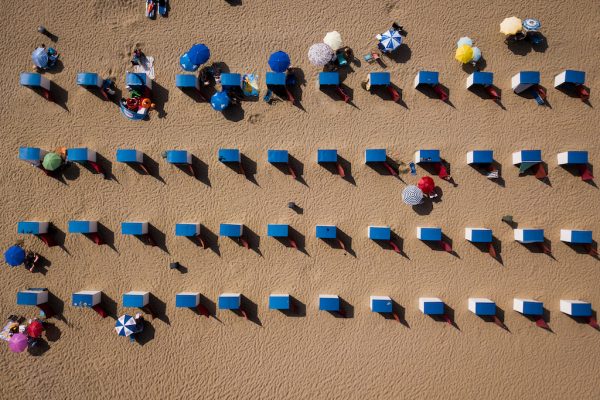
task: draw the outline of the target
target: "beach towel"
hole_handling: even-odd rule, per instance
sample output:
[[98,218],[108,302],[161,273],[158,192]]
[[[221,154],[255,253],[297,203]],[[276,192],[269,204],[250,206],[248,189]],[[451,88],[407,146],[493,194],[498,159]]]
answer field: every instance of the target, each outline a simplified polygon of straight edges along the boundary
[[488,251],[490,255],[491,256],[495,259],[497,256],[497,254],[494,246],[493,243],[489,243],[488,246]]
[[592,181],[594,178],[591,171],[588,166],[587,164],[580,167],[580,169],[581,179],[584,181]]
[[444,241],[440,241],[440,244],[443,250],[449,253],[452,253],[453,251],[452,247],[450,243]]
[[258,80],[258,75],[254,74],[244,74],[242,80],[242,91],[245,96],[253,96],[255,97],[259,95]]
[[141,63],[138,65],[134,65],[133,68],[133,72],[138,73],[146,73],[150,79],[155,79],[154,62],[154,57],[150,56],[147,56],[142,58]]
[[546,329],[550,329],[543,317],[540,317],[535,320],[536,326]]
[[519,173],[522,174],[524,173],[532,167],[537,164],[540,164],[536,162],[522,162],[519,166]]
[[538,179],[543,179],[547,177],[547,174],[545,169],[542,163],[539,163],[537,169],[535,176]]
[[389,243],[392,248],[396,253],[401,254],[401,251],[397,244],[390,240]]

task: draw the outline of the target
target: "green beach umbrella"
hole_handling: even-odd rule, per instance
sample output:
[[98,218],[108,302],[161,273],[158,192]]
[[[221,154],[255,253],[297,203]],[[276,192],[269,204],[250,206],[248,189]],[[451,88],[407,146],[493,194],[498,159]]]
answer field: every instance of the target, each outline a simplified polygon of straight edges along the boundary
[[58,154],[53,152],[50,152],[45,155],[43,160],[42,165],[45,169],[49,171],[53,171],[60,167],[62,163],[62,159]]

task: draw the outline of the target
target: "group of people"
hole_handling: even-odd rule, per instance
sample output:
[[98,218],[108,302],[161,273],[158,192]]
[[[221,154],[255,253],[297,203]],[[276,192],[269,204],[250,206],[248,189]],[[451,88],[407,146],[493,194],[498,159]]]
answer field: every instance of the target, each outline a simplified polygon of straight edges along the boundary
[[[151,109],[155,109],[155,105],[151,100],[151,93],[149,89],[147,88],[141,91],[129,88],[129,98],[121,98],[120,102],[123,107],[134,113],[140,113],[140,111],[145,114]],[[132,66],[144,66],[146,63],[146,56],[140,48],[136,48],[133,53],[131,61]]]
[[59,58],[59,53],[54,48],[50,47],[46,48],[45,44],[42,44],[34,50],[32,54],[32,60],[34,64],[34,69],[49,70],[55,68]]
[[0,338],[8,343],[10,351],[15,352],[21,352],[27,349],[31,349],[39,345],[42,340],[42,335],[45,330],[44,322],[38,318],[28,319],[11,315],[8,318],[0,334]]

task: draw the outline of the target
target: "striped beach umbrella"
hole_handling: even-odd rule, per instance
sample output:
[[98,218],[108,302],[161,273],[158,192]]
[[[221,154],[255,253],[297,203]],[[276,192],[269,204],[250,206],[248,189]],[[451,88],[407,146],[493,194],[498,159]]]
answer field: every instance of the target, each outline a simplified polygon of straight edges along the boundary
[[528,18],[523,21],[522,26],[525,31],[530,32],[538,32],[541,27],[541,23],[538,19]]
[[472,46],[473,46],[473,40],[468,37],[461,37],[457,42],[457,47],[459,47],[463,45]]
[[137,327],[135,319],[131,316],[126,314],[118,318],[115,325],[115,330],[119,336],[125,336],[127,337],[137,332]]
[[32,60],[35,66],[42,69],[47,67],[48,65],[49,60],[46,48],[42,47],[38,47],[33,51],[32,56]]
[[328,45],[324,43],[316,43],[310,47],[308,52],[308,56],[310,63],[316,66],[324,66],[332,60],[334,56],[334,52],[332,48]]
[[402,37],[398,31],[394,30],[389,30],[382,34],[381,35],[380,43],[383,47],[385,52],[392,52],[400,46],[402,42]]
[[402,195],[403,202],[408,205],[416,205],[421,204],[423,198],[423,194],[422,190],[417,187],[418,186],[410,185],[403,190]]

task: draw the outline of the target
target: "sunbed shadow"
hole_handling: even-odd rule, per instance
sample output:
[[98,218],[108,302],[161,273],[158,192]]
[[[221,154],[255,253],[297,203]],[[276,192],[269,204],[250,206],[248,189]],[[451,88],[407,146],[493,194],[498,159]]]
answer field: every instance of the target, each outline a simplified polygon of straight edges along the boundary
[[103,308],[106,312],[109,317],[115,320],[118,318],[117,313],[118,309],[117,311],[118,305],[116,301],[115,301],[104,292],[102,292],[101,295],[101,304]]
[[[537,171],[537,168],[530,168],[524,172],[519,172],[519,177],[526,176],[535,176]],[[551,182],[548,176],[545,177],[540,179],[541,178],[535,178],[537,179],[541,182],[551,187]],[[542,166],[547,173],[548,171],[548,164],[545,162],[541,162]]]
[[328,311],[328,313],[336,318],[348,319],[353,318],[354,318],[354,306],[348,302],[340,296],[339,298],[340,304],[340,311]]
[[[534,94],[530,90],[526,90],[520,93],[514,93],[518,96],[525,99],[530,100],[534,100],[535,98]],[[546,98],[543,106],[545,106],[549,108],[552,108],[547,98]],[[545,87],[541,85],[536,85],[542,88],[546,93],[547,91]]]
[[207,311],[210,317],[214,318],[218,322],[222,323],[222,322],[217,316],[217,310],[215,302],[205,296],[201,294],[200,295],[200,299],[199,304],[203,306]]
[[496,305],[496,315],[494,316],[479,316],[479,318],[487,323],[493,323],[495,324],[504,330],[510,333],[512,332],[509,329],[505,324],[505,312],[503,309]]
[[156,110],[158,114],[158,118],[164,118],[167,116],[167,112],[165,110],[165,105],[169,99],[169,90],[164,87],[157,82],[153,80],[152,87],[152,99],[156,107]]
[[441,159],[441,163],[422,163],[418,165],[423,169],[430,175],[435,176],[439,176],[439,168],[436,164],[443,164],[445,167],[449,176],[448,178],[443,180],[451,184],[455,187],[459,186],[458,185],[451,176],[451,165],[446,159]]
[[412,55],[412,51],[409,46],[404,43],[402,43],[396,50],[391,53],[384,53],[385,56],[390,59],[397,63],[405,63],[411,59]]
[[392,300],[392,313],[379,313],[384,319],[389,320],[396,320],[396,315],[399,323],[403,325],[407,328],[411,328],[405,317],[406,313],[405,308],[396,302],[397,301]]
[[221,255],[219,248],[218,236],[204,225],[201,225],[201,235],[206,247],[213,251],[216,255],[220,257]]
[[243,168],[244,173],[247,180],[258,186],[260,186],[255,177],[257,170],[257,163],[242,153],[241,156],[241,164]]
[[54,81],[50,81],[50,89],[53,102],[66,111],[69,112],[67,105],[68,97],[68,92]]
[[[166,234],[160,230],[150,223],[148,223],[148,235],[154,243],[156,248],[157,247],[166,253],[170,254],[166,245]],[[142,236],[137,236],[142,242],[147,243],[143,241],[147,238],[145,238]]]
[[[577,323],[583,325],[589,325],[589,318],[591,317],[577,317],[566,314],[571,319]],[[596,310],[592,310],[592,314],[591,318],[592,318],[597,321],[597,315]],[[593,326],[591,327],[597,331],[600,331],[600,327],[598,326]]]
[[79,90],[81,90],[85,91],[94,96],[99,100],[103,102],[107,101],[98,87],[94,86],[95,87],[80,87]]
[[[576,98],[582,100],[580,101],[588,106],[593,108],[593,105],[590,103],[589,98],[584,100],[581,99],[579,94],[575,89],[574,85],[570,85],[566,84],[555,88],[564,94],[572,98]],[[586,85],[582,85],[588,92],[589,93],[590,92],[590,88]]]
[[257,304],[250,299],[244,295],[241,295],[241,309],[243,309],[246,314],[247,319],[257,325],[262,327],[262,323],[259,317]]
[[308,187],[308,186],[303,177],[304,169],[304,164],[291,155],[288,155],[288,164],[282,163],[277,163],[271,164],[276,168],[282,173],[291,177],[291,173],[289,169],[291,167],[294,171],[296,175],[296,179],[295,180]]
[[[356,182],[352,175],[352,166],[350,162],[343,157],[338,154],[338,159],[337,163],[341,166],[344,171],[345,176],[342,179],[346,181],[355,186],[356,186]],[[330,173],[339,175],[339,172],[336,163],[322,163],[321,166],[329,171]]]
[[[118,182],[112,171],[112,161],[109,160],[102,155],[98,153],[96,153],[96,157],[98,165],[99,165],[104,173],[104,179],[108,179],[113,180]],[[94,173],[97,173],[93,169],[89,169]]]
[[52,317],[63,322],[68,325],[69,325],[66,319],[63,314],[64,310],[64,301],[56,296],[50,291],[48,289],[48,304],[52,310],[56,314]]
[[[561,168],[571,174],[572,176],[576,177],[581,178],[581,174],[580,167],[579,165],[560,165]],[[593,187],[598,188],[597,184],[592,180],[587,180],[589,181],[584,181],[584,182]],[[588,163],[587,167],[590,173],[593,175],[593,165]]]
[[[492,257],[497,261],[502,265],[503,265],[503,260],[501,254],[501,242],[497,237],[493,236],[491,245],[493,246],[496,253],[496,257]],[[470,242],[471,244],[483,253],[490,253],[489,250],[489,243],[484,243]]]
[[499,98],[494,98],[487,92],[483,86],[479,85],[474,85],[470,87],[469,86],[468,90],[479,97],[483,100],[489,100],[493,101],[504,110],[507,110],[504,106],[501,101],[502,97],[502,89],[498,88],[497,86],[493,85],[492,86],[499,96]]
[[430,315],[430,317],[434,320],[439,322],[450,323],[453,327],[459,331],[461,331],[459,327],[455,321],[455,310],[451,307],[446,304],[444,305],[445,315]]
[[498,178],[488,180],[502,187],[505,187],[505,181],[502,176],[502,165],[498,162],[494,160],[491,164],[472,164],[469,166],[480,174],[486,176],[490,171],[490,167],[498,171]]
[[209,102],[209,97],[208,97],[202,92],[203,87],[201,86],[199,90],[198,90],[194,88],[180,88],[181,92],[197,103],[205,103]]
[[[147,170],[148,170],[148,174],[152,176],[164,184],[166,184],[165,180],[160,176],[160,166],[158,162],[157,162],[147,154],[144,154],[143,157],[144,164]],[[138,167],[140,166],[135,166],[135,164],[130,164],[131,167],[137,171],[145,175],[145,172]]]
[[260,236],[249,228],[248,226],[244,225],[244,229],[243,230],[245,239],[247,240],[250,249],[256,253],[260,256],[263,257],[259,247],[260,245]]
[[[524,243],[518,242],[532,253],[537,254],[546,254],[554,260],[556,260],[552,252],[552,243],[549,239],[545,238],[543,243]],[[544,248],[544,246],[548,251],[547,253]]]
[[561,242],[565,244],[578,254],[582,254],[589,255],[598,260],[600,260],[600,258],[597,254],[597,249],[598,245],[596,241],[593,241],[591,245],[578,244],[566,242]]
[[149,305],[154,313],[156,319],[160,320],[170,326],[170,320],[166,313],[166,303],[158,298],[151,292],[149,295]]
[[[551,319],[550,317],[551,315],[549,310],[544,307],[543,309],[543,313],[542,318],[545,323],[549,324]],[[539,318],[539,316],[525,315],[524,316],[532,322],[536,322]],[[543,329],[551,333],[555,333],[548,324],[547,327],[540,327]]]
[[106,245],[116,252],[118,253],[118,251],[114,245],[114,236],[115,236],[113,231],[100,222],[97,222],[97,228],[99,236],[100,236],[104,243]]
[[[438,94],[434,91],[433,87],[429,85],[420,85],[415,89],[417,90],[428,97],[428,98],[433,99],[440,101],[441,101]],[[450,89],[445,86],[446,85],[439,84],[440,88],[446,93],[448,94],[448,100],[447,100],[443,102],[447,104],[453,108],[456,108],[453,104],[450,99]]]
[[305,241],[305,237],[301,233],[289,226],[288,231],[288,237],[273,237],[284,246],[288,248],[292,248],[291,241],[293,239],[296,244],[298,250],[308,255],[304,249]]
[[48,231],[53,243],[52,247],[56,246],[60,247],[63,251],[70,255],[70,253],[64,244],[65,242],[66,237],[66,233],[52,223],[50,223],[49,226]]
[[[410,259],[404,251],[404,239],[399,236],[394,232],[392,230],[391,235],[391,241],[397,246],[400,251],[399,255],[403,256],[407,259]],[[390,243],[389,241],[383,240],[375,240],[373,241],[383,249],[386,250],[394,251],[394,247]]]
[[[367,166],[376,172],[380,175],[387,176],[393,176],[391,172],[381,163],[377,162],[378,163],[366,163]],[[387,156],[386,163],[398,174],[394,177],[401,180],[401,179],[398,172],[398,165],[395,161],[388,157]]]
[[[337,239],[321,239],[333,249],[341,249],[345,251],[352,256],[356,258],[356,255],[352,248],[352,238],[344,232],[337,226]],[[343,242],[344,247],[341,246],[340,241]]]
[[484,71],[487,66],[487,62],[483,56],[482,56],[476,64],[474,64],[471,62],[464,64],[462,64],[462,68],[465,73],[472,74],[473,72],[480,71]]
[[144,326],[143,331],[135,334],[134,337],[135,342],[140,345],[143,346],[155,338],[155,329],[151,323],[145,319],[143,321]]
[[291,68],[290,73],[294,75],[296,79],[296,84],[290,87],[289,89],[295,99],[295,101],[293,105],[303,111],[306,111],[302,105],[303,95],[303,89],[306,85],[306,81],[304,72],[300,67]]
[[282,314],[288,317],[306,317],[306,305],[295,297],[290,295],[290,310],[280,310]]

